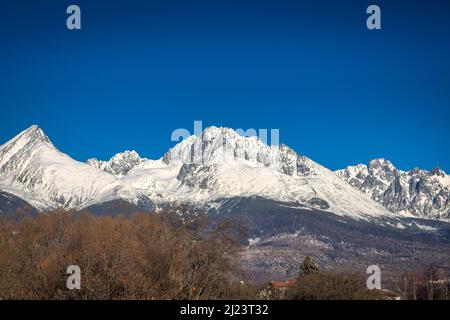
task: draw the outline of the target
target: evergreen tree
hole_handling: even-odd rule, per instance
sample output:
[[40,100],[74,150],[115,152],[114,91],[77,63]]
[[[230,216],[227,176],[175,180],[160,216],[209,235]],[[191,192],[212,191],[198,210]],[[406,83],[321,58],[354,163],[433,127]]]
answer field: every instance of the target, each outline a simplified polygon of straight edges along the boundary
[[317,265],[314,263],[313,259],[308,256],[306,256],[300,266],[299,274],[300,276],[304,275],[308,275],[315,274],[319,273],[319,269]]

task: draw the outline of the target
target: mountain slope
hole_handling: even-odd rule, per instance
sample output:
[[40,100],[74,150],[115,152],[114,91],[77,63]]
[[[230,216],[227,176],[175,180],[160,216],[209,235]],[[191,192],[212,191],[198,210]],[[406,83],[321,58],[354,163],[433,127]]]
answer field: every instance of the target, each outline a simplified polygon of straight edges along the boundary
[[234,199],[230,209],[221,213],[210,213],[214,220],[231,219],[247,229],[248,245],[242,253],[241,260],[243,268],[252,279],[264,282],[268,279],[288,279],[298,275],[298,268],[305,256],[310,256],[324,268],[350,268],[365,273],[368,265],[377,265],[381,267],[384,281],[406,270],[419,270],[430,265],[450,271],[450,261],[448,255],[450,248],[450,223],[434,220],[402,217],[397,219],[385,217],[375,223],[369,221],[342,216],[319,210],[310,210],[300,205],[257,198],[247,198],[243,199]]
[[336,174],[344,180],[348,182],[357,189],[363,192],[379,203],[392,211],[424,218],[441,219],[450,219],[450,176],[438,168],[431,171],[416,169],[409,171],[403,171],[399,170],[389,161],[382,159],[376,159],[371,161],[368,165],[361,164],[354,166],[350,166],[345,169],[336,171]]
[[67,209],[80,209],[98,202],[108,201],[114,199],[123,198],[136,203],[138,196],[133,189],[112,175],[83,163],[78,162],[56,149],[49,139],[39,127],[33,126],[18,135],[10,141],[0,147],[0,190],[10,193],[28,202],[37,208],[46,210],[62,208]]
[[36,215],[38,211],[32,206],[23,200],[11,194],[3,192],[0,192],[0,215],[3,219],[3,217],[9,217],[18,218],[27,216],[31,216]]

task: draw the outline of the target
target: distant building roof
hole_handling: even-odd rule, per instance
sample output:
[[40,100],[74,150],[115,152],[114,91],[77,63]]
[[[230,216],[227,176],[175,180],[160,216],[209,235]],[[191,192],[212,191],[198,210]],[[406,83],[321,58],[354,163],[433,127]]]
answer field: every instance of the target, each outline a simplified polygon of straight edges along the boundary
[[273,288],[285,288],[290,287],[296,284],[297,280],[295,279],[290,279],[292,280],[282,281],[271,281],[270,284]]

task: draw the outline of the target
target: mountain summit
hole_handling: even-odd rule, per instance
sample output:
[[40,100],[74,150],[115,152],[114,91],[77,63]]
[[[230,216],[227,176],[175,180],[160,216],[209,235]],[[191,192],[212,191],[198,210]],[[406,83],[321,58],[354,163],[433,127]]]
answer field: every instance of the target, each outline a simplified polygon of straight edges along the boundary
[[131,201],[136,201],[137,196],[133,188],[130,188],[117,178],[105,172],[96,169],[88,165],[74,160],[57,149],[39,126],[33,125],[0,147],[0,190],[16,196],[26,201],[39,209],[80,209],[97,202],[118,198],[124,198]]
[[86,162],[90,165],[99,169],[110,173],[117,177],[121,178],[127,174],[131,170],[138,165],[147,160],[140,157],[136,151],[130,151],[128,150],[117,154],[108,161],[102,161],[95,158],[90,159]]

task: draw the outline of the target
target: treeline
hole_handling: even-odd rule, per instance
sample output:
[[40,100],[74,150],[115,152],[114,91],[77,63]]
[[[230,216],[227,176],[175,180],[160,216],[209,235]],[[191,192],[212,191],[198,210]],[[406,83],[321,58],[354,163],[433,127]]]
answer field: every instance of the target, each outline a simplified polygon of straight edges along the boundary
[[262,292],[265,299],[292,300],[399,300],[450,300],[450,278],[447,271],[430,266],[421,271],[413,271],[403,272],[394,280],[387,284],[387,287],[381,290],[369,290],[367,287],[367,275],[356,271],[349,271],[323,270],[318,267],[310,257],[306,257],[299,267],[299,271],[298,276],[290,281],[290,285],[284,288],[278,289],[268,286]]
[[402,299],[407,300],[450,300],[450,275],[434,267],[431,266],[421,271],[407,271],[400,274],[398,280],[394,281],[392,287],[394,291],[398,292]]
[[[229,222],[225,222],[207,231],[205,223],[198,219],[187,222],[169,214],[164,217],[154,214],[138,214],[131,217],[96,217],[85,213],[79,214],[55,213],[13,221],[0,221],[0,299],[198,299],[245,298],[246,291],[232,282],[232,274],[236,268],[237,240],[232,236],[237,234],[235,226]],[[66,271],[69,265],[78,265],[81,270],[81,290],[68,290],[65,285],[69,276]]]
[[382,290],[371,290],[367,289],[367,276],[357,272],[348,271],[322,270],[318,267],[310,257],[306,257],[300,266],[298,276],[294,285],[285,292],[283,298],[297,300],[372,300],[387,299],[410,300],[450,300],[450,278],[448,273],[435,267],[430,266],[421,271],[409,271],[403,272],[385,288]]
[[350,271],[322,270],[315,263],[308,255],[303,261],[299,267],[299,272],[297,278],[290,281],[293,284],[281,290],[275,290],[269,286],[265,291],[266,298],[284,300],[380,300],[386,298],[380,290],[368,290],[365,276],[358,272]]

